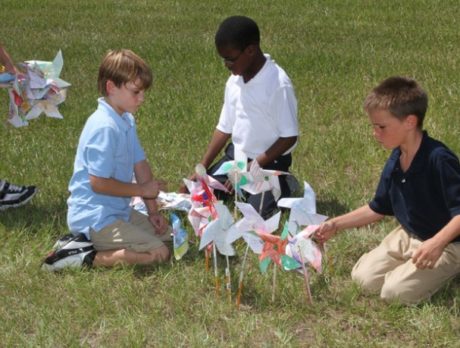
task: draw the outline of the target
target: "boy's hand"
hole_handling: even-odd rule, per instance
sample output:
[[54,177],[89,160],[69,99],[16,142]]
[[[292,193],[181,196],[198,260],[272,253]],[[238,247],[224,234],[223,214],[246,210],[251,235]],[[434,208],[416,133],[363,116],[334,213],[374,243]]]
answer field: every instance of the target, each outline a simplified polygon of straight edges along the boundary
[[166,188],[166,182],[162,180],[152,180],[142,184],[141,183],[142,197],[148,199],[153,199],[157,197],[159,193],[160,190],[165,192]]
[[417,249],[414,253],[412,257],[412,261],[418,269],[427,269],[425,268],[433,269],[436,263],[442,254],[445,247],[445,245],[438,242],[434,237],[427,240],[422,243]]
[[337,233],[337,227],[334,221],[330,220],[332,221],[327,221],[321,224],[316,231],[314,235],[316,240],[321,244],[323,244],[328,240],[336,233]]
[[[189,193],[189,192],[184,182],[183,181],[179,187],[178,192],[178,193],[182,193],[186,194]],[[192,181],[196,181],[197,179],[197,174],[195,173],[188,177],[188,180]]]
[[230,180],[226,180],[225,184],[224,185],[227,189],[229,194],[232,195],[234,194],[234,189],[232,184]]
[[157,234],[164,234],[168,229],[168,222],[163,215],[162,215],[158,212],[148,215],[148,219],[155,229]]

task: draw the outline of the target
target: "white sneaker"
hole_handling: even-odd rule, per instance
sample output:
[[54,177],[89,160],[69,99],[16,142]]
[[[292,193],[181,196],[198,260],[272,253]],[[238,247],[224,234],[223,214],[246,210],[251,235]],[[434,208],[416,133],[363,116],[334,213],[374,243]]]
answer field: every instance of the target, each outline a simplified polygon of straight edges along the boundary
[[11,184],[6,181],[0,181],[0,211],[10,208],[22,206],[32,199],[32,197],[36,194],[37,190],[35,186],[19,186]]
[[42,267],[43,270],[52,271],[58,271],[68,267],[81,268],[79,267],[87,266],[91,267],[97,251],[93,248],[93,244],[85,238],[84,234],[80,234],[69,238],[69,236],[65,236],[56,242],[57,249],[53,251],[47,256],[43,262]]

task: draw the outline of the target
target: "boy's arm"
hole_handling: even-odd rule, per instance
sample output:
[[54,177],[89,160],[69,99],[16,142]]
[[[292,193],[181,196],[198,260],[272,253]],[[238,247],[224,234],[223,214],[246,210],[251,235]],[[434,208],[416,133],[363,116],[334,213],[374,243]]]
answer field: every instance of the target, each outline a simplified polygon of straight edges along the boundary
[[263,153],[259,155],[256,159],[259,165],[262,167],[272,162],[288,150],[295,144],[297,140],[297,136],[293,136],[291,137],[281,137],[268,149]]
[[[141,185],[133,183],[127,183],[111,178],[105,178],[96,176],[89,174],[91,187],[94,192],[102,194],[122,197],[143,196],[144,193],[141,187]],[[154,191],[149,193],[151,194],[146,194],[153,198],[155,195]]]
[[[214,160],[227,143],[231,136],[231,134],[225,133],[217,129],[215,129],[211,140],[208,145],[206,152],[200,162],[207,170]],[[179,186],[178,192],[183,193],[189,192],[186,187],[183,183]],[[189,177],[190,180],[196,180],[196,172]]]
[[455,215],[446,226],[439,231],[436,235],[422,243],[415,252],[412,257],[412,261],[418,269],[433,268],[440,257],[443,251],[448,244],[457,237],[460,236],[460,215]]
[[[148,186],[158,187],[158,191],[166,189],[166,183],[161,180],[154,180],[150,165],[145,159],[141,161],[136,163],[134,167],[135,178],[137,183],[141,185]],[[147,209],[149,215],[154,214],[158,212],[157,204],[155,199],[158,194],[158,192],[155,197],[141,196],[143,199]]]
[[210,166],[216,157],[224,147],[230,138],[232,134],[225,133],[217,129],[215,129],[212,137],[205,154],[200,162],[206,169]]
[[[122,197],[128,197],[139,196],[145,199],[153,199],[157,197],[159,190],[163,189],[164,183],[160,181],[153,180],[149,181],[143,181],[140,183],[127,183],[111,178],[105,178],[89,174],[90,182],[92,190],[97,193]],[[137,175],[135,180],[138,180]]]
[[315,238],[321,243],[323,243],[330,239],[333,235],[342,230],[350,228],[360,227],[380,220],[385,216],[374,212],[367,204],[353,211],[343,215],[334,218],[327,221],[320,225],[319,229],[315,232]]
[[150,222],[155,228],[156,232],[160,234],[167,232],[168,228],[168,223],[166,219],[159,213],[157,204],[155,199],[158,194],[159,190],[166,190],[166,182],[159,180],[155,180],[152,173],[151,168],[149,164],[145,159],[136,163],[134,167],[134,170],[136,181],[141,185],[149,186],[154,188],[158,191],[154,198],[145,197],[144,195],[143,200],[147,209],[148,214],[148,218]]

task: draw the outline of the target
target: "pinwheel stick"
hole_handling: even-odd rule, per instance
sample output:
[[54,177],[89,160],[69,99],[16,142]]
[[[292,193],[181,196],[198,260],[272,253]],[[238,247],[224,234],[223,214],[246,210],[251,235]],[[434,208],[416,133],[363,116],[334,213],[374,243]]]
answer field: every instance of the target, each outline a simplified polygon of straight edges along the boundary
[[301,251],[299,247],[298,251],[301,259],[301,263],[304,277],[305,284],[305,288],[307,301],[311,306],[313,303],[310,287],[309,282],[309,278],[308,271],[305,265],[304,259]]
[[205,268],[206,272],[209,272],[210,268],[209,265],[210,253],[208,249],[209,248],[205,248]]
[[237,182],[238,178],[237,174],[238,175],[236,171],[235,172],[235,178],[234,182],[235,187],[233,188],[234,190],[235,195],[234,204],[234,219],[237,220],[237,204],[236,206],[237,198],[237,188],[238,184]]
[[277,266],[275,262],[274,264],[273,270],[273,274],[272,291],[272,296],[271,301],[273,302],[275,301],[275,297],[276,281]]
[[321,253],[323,256],[323,258],[326,262],[327,268],[329,272],[329,273],[333,273],[333,263],[331,258],[330,253],[326,254],[326,248],[324,244],[325,243],[320,243],[319,246]]
[[215,285],[216,295],[219,296],[220,294],[220,283],[218,274],[217,263],[216,247],[214,241],[212,245],[213,247],[213,257],[214,269],[215,281]]
[[230,303],[232,298],[231,293],[231,276],[229,258],[227,254],[226,257],[226,264],[227,266],[225,270],[226,280],[226,289],[229,301]]
[[[249,249],[249,244],[247,244],[243,259],[242,265],[239,276],[239,280],[237,297],[236,302],[237,309],[239,309],[240,303],[241,303],[241,299],[243,287],[243,283],[245,267],[248,253]],[[263,191],[261,197],[261,199],[259,207],[259,215],[261,215],[261,213],[263,205],[265,193],[265,191]]]
[[241,303],[241,299],[243,287],[243,282],[245,265],[246,265],[247,256],[249,249],[249,245],[247,245],[246,248],[241,269],[239,276],[239,281],[237,297],[236,302],[237,309],[239,309],[240,303]]

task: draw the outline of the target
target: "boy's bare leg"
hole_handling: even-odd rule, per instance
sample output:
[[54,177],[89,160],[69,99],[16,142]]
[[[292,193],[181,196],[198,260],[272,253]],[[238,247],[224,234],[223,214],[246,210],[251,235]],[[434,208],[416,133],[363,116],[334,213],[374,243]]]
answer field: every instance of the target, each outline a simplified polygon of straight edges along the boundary
[[108,267],[113,266],[119,264],[127,264],[131,265],[138,264],[144,265],[153,263],[158,262],[164,262],[168,260],[170,256],[170,250],[165,246],[161,246],[161,247],[151,250],[144,252],[136,252],[131,250],[125,249],[114,250],[98,251],[96,254],[93,264],[94,267],[101,266]]

